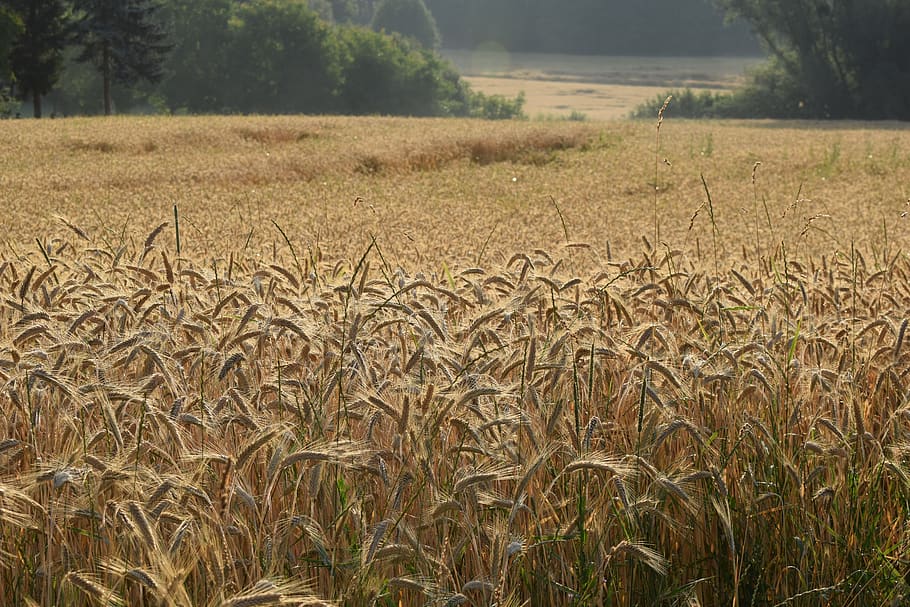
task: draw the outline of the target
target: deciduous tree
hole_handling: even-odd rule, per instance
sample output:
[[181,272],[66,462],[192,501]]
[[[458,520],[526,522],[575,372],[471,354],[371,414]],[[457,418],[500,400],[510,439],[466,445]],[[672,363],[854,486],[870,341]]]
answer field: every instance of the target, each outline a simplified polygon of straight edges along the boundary
[[435,20],[423,0],[382,0],[376,7],[372,23],[374,29],[378,31],[396,32],[404,36],[415,39],[427,49],[436,49],[440,43],[440,37]]
[[799,104],[809,116],[840,118],[887,118],[910,119],[910,17],[910,2],[903,0],[716,0],[730,14],[746,19],[774,56],[780,74],[774,86],[793,90],[798,97],[788,100],[793,105]]
[[229,25],[234,9],[234,0],[170,0],[167,6],[167,20],[173,33],[175,44],[164,66],[165,75],[160,88],[172,110],[212,113],[223,111],[227,107],[224,92],[231,78],[231,68],[241,67],[228,65],[232,40]]
[[228,109],[269,113],[314,113],[331,111],[335,103],[337,90],[341,78],[337,44],[331,25],[318,17],[305,3],[289,0],[257,0],[237,7],[230,22],[230,48],[229,52],[230,72],[225,101]]

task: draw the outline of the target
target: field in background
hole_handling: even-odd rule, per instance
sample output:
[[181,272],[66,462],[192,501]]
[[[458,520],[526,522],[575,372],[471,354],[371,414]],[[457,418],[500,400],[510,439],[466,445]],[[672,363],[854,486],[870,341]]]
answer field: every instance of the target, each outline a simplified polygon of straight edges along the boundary
[[185,222],[183,248],[194,256],[225,259],[239,247],[262,254],[283,242],[272,221],[283,227],[299,250],[320,248],[334,258],[356,258],[375,236],[390,258],[404,267],[439,270],[443,262],[467,267],[479,259],[500,264],[517,252],[556,247],[567,240],[591,244],[593,253],[577,261],[585,271],[596,270],[607,258],[629,258],[640,252],[643,235],[653,240],[656,177],[661,236],[673,249],[704,252],[706,242],[714,237],[703,212],[690,227],[690,220],[705,200],[703,174],[714,199],[718,248],[726,256],[739,255],[744,243],[765,250],[776,242],[797,235],[801,255],[849,250],[850,244],[879,257],[909,248],[903,213],[908,198],[910,131],[900,125],[841,125],[664,121],[660,150],[656,152],[654,123],[564,123],[455,121],[366,118],[126,118],[4,123],[0,136],[5,240],[16,255],[34,251],[36,240],[60,229],[59,215],[116,246],[124,235],[170,220],[176,203]]
[[613,120],[625,117],[642,103],[652,101],[654,97],[671,89],[691,88],[715,91],[729,90],[741,83],[747,70],[761,63],[764,59],[752,57],[650,57],[580,56],[530,53],[509,53],[501,49],[485,48],[476,51],[446,50],[444,54],[475,89],[487,94],[498,94],[514,97],[523,91],[527,97],[526,111],[530,117],[563,117],[577,111],[594,120]]
[[0,176],[4,231],[0,272],[0,604],[57,605],[500,605],[897,605],[908,598],[910,482],[910,352],[906,335],[910,305],[910,130],[898,125],[681,122],[645,123],[487,122],[364,118],[230,118],[131,118],[4,122],[0,127]]

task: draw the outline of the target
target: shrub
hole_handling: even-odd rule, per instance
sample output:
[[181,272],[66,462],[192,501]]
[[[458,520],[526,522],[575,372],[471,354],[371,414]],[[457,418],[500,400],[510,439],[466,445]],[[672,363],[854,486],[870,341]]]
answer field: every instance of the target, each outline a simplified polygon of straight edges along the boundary
[[657,96],[651,101],[639,105],[632,113],[632,117],[638,119],[650,119],[657,115],[658,110],[663,104],[668,96],[672,96],[673,100],[667,111],[672,112],[673,116],[683,118],[709,118],[730,117],[729,113],[734,113],[731,104],[733,98],[731,94],[715,93],[708,91],[702,91],[697,93],[690,88],[682,90],[671,90]]
[[523,110],[526,98],[522,91],[514,100],[501,95],[489,95],[479,92],[470,92],[470,109],[469,113],[471,117],[495,120],[522,118],[526,117]]
[[362,28],[351,27],[340,30],[343,59],[343,82],[340,89],[341,109],[347,113],[360,114],[374,113],[419,116],[444,116],[465,115],[468,98],[467,88],[452,67],[433,52],[419,47],[398,35],[387,36]]
[[823,116],[823,108],[815,107],[810,99],[801,93],[801,87],[773,61],[752,72],[748,83],[741,88],[728,93],[705,91],[697,93],[690,89],[668,91],[637,107],[630,116],[637,119],[649,119],[654,117],[668,95],[673,95],[673,100],[668,110],[669,115],[681,118],[740,118],[744,119],[767,118],[793,119]]
[[19,102],[10,97],[6,91],[0,91],[0,118],[10,118],[20,105]]

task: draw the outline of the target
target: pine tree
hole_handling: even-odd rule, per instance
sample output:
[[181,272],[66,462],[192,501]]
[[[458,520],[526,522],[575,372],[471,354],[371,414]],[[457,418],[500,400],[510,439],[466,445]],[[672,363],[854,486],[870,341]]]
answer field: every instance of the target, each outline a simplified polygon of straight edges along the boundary
[[34,118],[40,118],[42,114],[42,97],[51,91],[58,79],[63,61],[62,51],[68,41],[69,31],[67,20],[67,9],[62,0],[11,0],[10,7],[18,16],[20,30],[13,42],[9,57],[9,63],[16,85],[17,96],[24,100],[31,97],[33,104]]
[[111,95],[111,83],[133,84],[141,80],[156,84],[163,75],[162,66],[171,47],[166,42],[168,35],[156,18],[161,6],[153,0],[75,0],[74,5],[80,17],[77,26],[78,37],[83,50],[77,60],[93,63],[101,74],[103,85],[104,113],[109,116],[112,110]]
[[17,13],[13,11],[10,7],[0,6],[0,85],[11,77],[10,55],[12,47],[21,30],[21,19]]

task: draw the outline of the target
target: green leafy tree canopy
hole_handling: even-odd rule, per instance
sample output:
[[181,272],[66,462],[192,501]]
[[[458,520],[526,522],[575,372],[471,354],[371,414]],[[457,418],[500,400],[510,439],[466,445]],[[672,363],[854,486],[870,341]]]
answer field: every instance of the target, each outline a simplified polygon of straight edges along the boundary
[[226,106],[234,110],[274,113],[326,112],[332,109],[341,76],[338,52],[330,25],[324,21],[304,3],[284,0],[259,0],[239,6],[230,21],[230,47],[228,52],[231,73],[227,88]]
[[379,31],[396,32],[404,36],[416,39],[424,48],[435,49],[440,46],[440,37],[435,20],[423,0],[382,0],[376,8],[372,23],[373,29]]
[[764,72],[765,91],[784,90],[788,92],[783,110],[789,114],[798,108],[801,114],[812,117],[910,119],[910,16],[910,2],[901,0],[716,0],[728,13],[747,20],[773,55],[775,72]]

